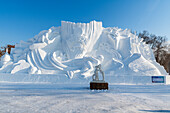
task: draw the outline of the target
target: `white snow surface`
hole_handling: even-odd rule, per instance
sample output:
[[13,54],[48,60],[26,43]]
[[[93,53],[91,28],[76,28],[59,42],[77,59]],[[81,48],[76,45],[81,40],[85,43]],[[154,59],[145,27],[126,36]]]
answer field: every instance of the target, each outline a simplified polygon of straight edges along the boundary
[[92,75],[94,71],[94,67],[99,64],[101,64],[103,69],[106,74],[119,75],[125,74],[132,75],[150,75],[154,76],[161,75],[167,75],[167,74],[163,67],[156,63],[153,53],[150,47],[147,45],[139,38],[129,30],[127,29],[124,30],[116,27],[110,28],[112,27],[106,28],[102,27],[102,22],[93,21],[89,23],[77,23],[62,21],[61,27],[52,27],[48,30],[41,31],[40,33],[26,42],[22,41],[14,46],[17,47],[12,50],[11,58],[6,61],[1,59],[0,73],[6,73],[17,74],[21,73],[28,74],[52,74],[65,75],[69,78],[74,78],[72,77],[78,76],[86,78]]
[[9,54],[7,53],[6,53],[1,57],[1,61],[5,62],[9,62],[11,59]]
[[89,84],[73,84],[75,83],[67,84],[48,84],[16,83],[4,83],[0,82],[0,112],[3,113],[150,113],[154,112],[159,113],[166,113],[170,112],[170,85],[113,85],[109,84],[109,90],[107,91],[89,90]]

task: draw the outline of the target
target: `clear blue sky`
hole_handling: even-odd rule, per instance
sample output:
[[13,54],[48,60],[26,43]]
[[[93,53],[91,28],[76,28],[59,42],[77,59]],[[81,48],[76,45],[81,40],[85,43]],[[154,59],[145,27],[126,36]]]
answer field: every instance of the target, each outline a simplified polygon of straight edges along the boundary
[[46,30],[53,26],[60,26],[60,23],[62,20],[76,22],[89,22],[93,20],[102,21],[104,27],[117,27],[125,29],[126,28],[131,29],[138,32],[145,30],[149,31],[151,33],[162,36],[166,36],[170,41],[170,0],[59,0],[16,0],[0,0],[0,46],[8,44],[13,44],[17,43],[21,40],[27,41],[28,39],[33,37],[41,31]]

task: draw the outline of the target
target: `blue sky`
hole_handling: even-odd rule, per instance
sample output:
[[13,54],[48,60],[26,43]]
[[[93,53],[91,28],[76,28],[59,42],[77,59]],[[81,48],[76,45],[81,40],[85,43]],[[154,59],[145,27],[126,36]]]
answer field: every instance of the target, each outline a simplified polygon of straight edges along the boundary
[[4,0],[0,0],[0,46],[3,46],[7,44],[13,44],[17,43],[21,40],[27,41],[28,39],[33,37],[41,31],[46,30],[53,26],[60,26],[60,23],[62,20],[76,22],[89,22],[93,20],[102,21],[104,27],[118,27],[124,29],[128,28],[134,31],[140,32],[146,30],[156,35],[165,36],[170,40],[170,0],[59,0]]

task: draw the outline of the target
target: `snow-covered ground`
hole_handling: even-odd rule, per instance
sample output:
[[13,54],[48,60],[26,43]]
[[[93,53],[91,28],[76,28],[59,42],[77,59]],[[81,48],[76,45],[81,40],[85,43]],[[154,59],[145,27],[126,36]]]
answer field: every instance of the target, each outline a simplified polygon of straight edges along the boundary
[[113,85],[109,85],[109,91],[94,91],[89,89],[89,84],[57,84],[23,83],[14,83],[0,82],[0,113],[75,113],[79,112],[84,113],[100,113],[104,112],[117,113],[135,113],[142,112],[140,113],[151,112],[170,112],[170,85]]

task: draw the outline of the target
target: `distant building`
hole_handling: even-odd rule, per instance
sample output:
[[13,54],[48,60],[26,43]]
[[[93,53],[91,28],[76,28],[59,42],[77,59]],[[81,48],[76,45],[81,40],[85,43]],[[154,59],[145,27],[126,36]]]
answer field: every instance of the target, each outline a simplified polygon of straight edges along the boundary
[[11,48],[15,48],[15,45],[7,45],[8,50],[8,54],[12,53],[11,52]]

